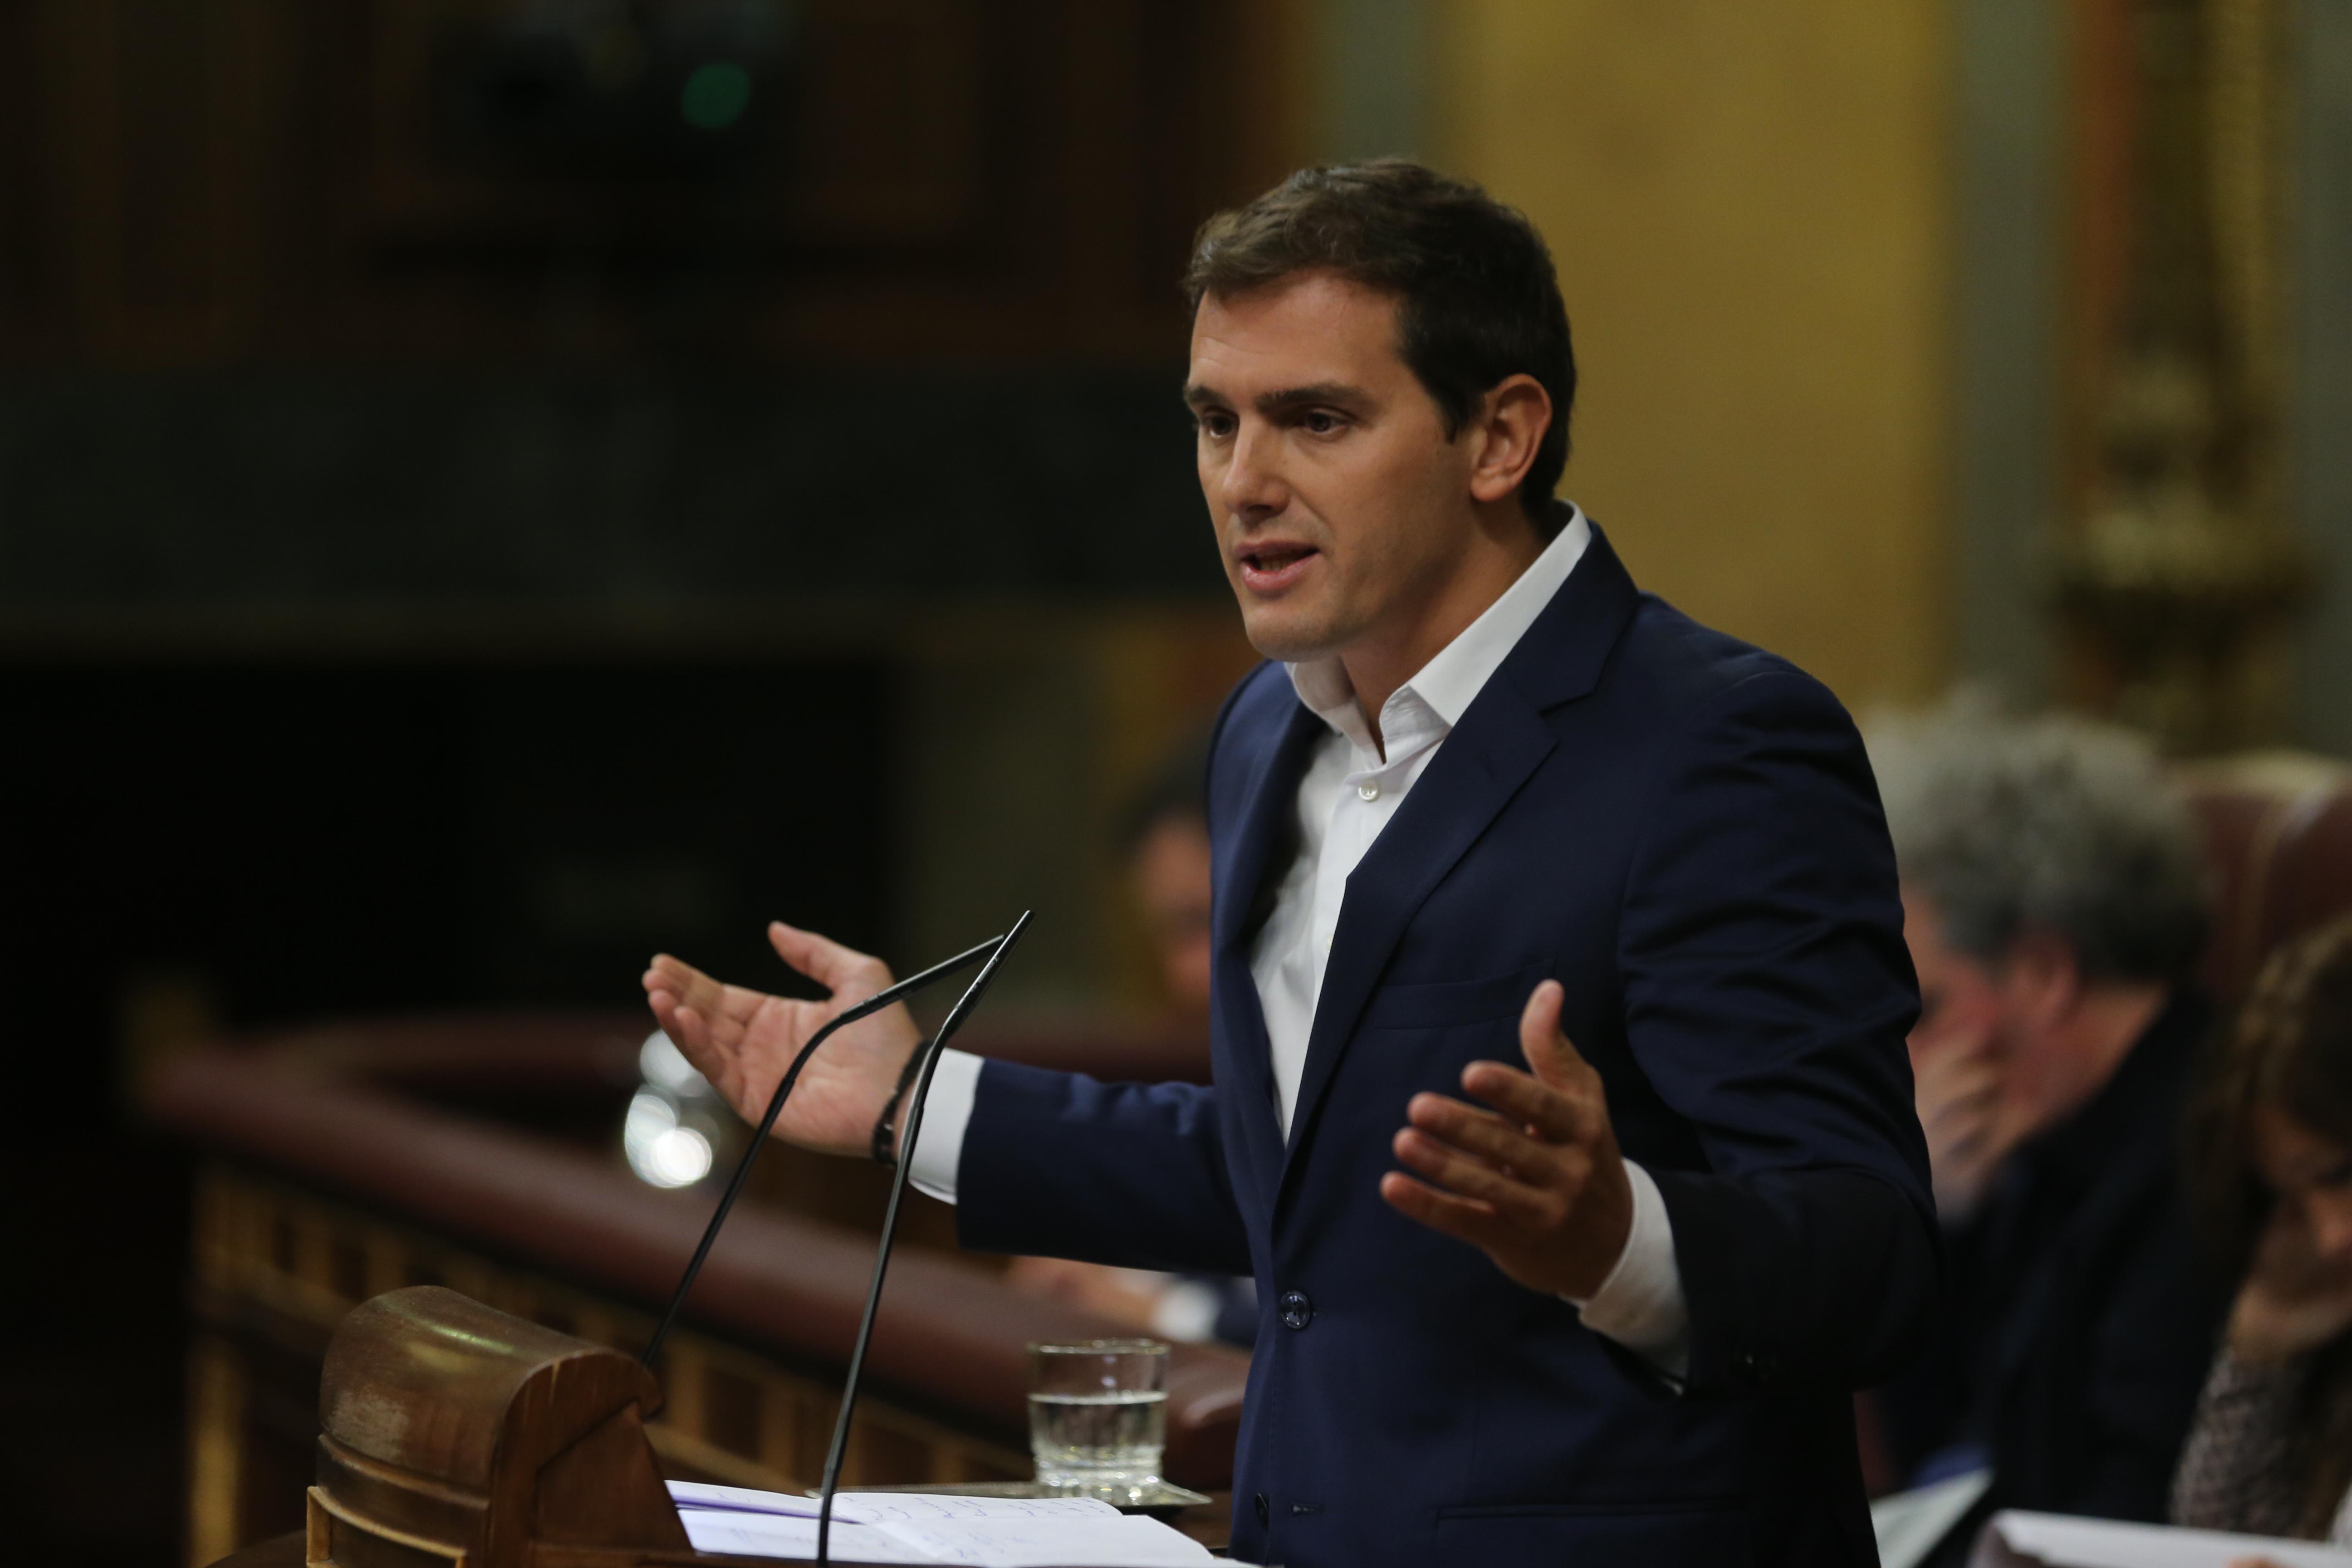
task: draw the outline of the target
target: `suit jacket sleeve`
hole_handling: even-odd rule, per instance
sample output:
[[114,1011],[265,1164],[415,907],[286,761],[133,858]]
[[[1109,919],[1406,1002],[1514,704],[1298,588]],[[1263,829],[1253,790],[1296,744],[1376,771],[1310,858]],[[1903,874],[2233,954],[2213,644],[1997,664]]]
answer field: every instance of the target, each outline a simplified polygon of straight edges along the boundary
[[1924,1342],[1942,1288],[1940,1251],[1904,1040],[1917,1014],[1916,985],[1904,942],[1892,850],[1859,734],[1834,699],[1808,677],[1777,665],[1717,694],[1664,760],[1629,877],[1619,931],[1627,1034],[1644,1076],[1696,1132],[1704,1170],[1651,1168],[1667,1206],[1690,1316],[1689,1385],[1693,1392],[1870,1386],[1900,1368]]
[[1084,1076],[992,1061],[983,1068],[958,1167],[959,1240],[974,1250],[1048,1255],[1121,1266],[1184,1272],[1248,1274],[1252,1264],[1227,1171],[1213,1089],[1185,1084],[1106,1084]]

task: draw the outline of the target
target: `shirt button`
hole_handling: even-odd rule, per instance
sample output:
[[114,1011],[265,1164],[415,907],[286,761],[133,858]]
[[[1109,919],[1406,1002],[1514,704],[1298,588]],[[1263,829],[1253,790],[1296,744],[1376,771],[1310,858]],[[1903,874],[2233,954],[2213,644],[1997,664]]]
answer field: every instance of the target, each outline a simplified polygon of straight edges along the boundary
[[1279,1300],[1280,1320],[1286,1327],[1294,1330],[1302,1330],[1308,1325],[1314,1314],[1313,1304],[1306,1293],[1295,1289],[1283,1294]]
[[1367,780],[1358,785],[1357,792],[1360,799],[1366,802],[1374,802],[1380,797],[1381,790],[1377,782]]

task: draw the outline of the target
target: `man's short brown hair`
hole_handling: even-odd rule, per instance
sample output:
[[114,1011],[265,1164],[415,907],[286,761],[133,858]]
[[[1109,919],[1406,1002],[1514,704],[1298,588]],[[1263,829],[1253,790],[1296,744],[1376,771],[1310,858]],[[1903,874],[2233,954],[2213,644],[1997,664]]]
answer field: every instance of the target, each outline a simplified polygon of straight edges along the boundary
[[1475,186],[1399,158],[1303,170],[1244,206],[1215,215],[1199,231],[1183,284],[1195,310],[1203,298],[1238,296],[1300,273],[1323,269],[1396,298],[1400,356],[1436,403],[1451,440],[1477,411],[1485,394],[1510,375],[1525,373],[1539,382],[1552,400],[1552,418],[1518,493],[1523,508],[1547,535],[1556,523],[1549,503],[1566,464],[1576,375],[1568,320],[1549,249],[1528,218]]

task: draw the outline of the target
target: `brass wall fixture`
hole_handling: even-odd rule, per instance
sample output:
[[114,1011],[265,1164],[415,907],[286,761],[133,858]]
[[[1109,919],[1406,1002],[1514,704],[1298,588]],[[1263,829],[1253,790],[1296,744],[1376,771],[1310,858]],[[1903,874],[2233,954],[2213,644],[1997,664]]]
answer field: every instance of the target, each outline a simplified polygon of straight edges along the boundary
[[2078,6],[2067,527],[2056,549],[2056,600],[2065,634],[2072,700],[2150,731],[2178,752],[2212,752],[2274,741],[2281,727],[2290,623],[2312,588],[2312,561],[2284,521],[2279,490],[2278,411],[2284,378],[2280,273],[2285,10],[2276,0],[2080,0]]

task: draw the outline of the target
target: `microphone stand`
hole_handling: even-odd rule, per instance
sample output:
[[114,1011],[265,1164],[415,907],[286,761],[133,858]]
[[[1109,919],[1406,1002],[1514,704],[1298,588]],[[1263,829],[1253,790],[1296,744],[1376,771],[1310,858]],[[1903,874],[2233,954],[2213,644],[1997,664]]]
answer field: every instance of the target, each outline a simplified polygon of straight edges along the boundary
[[[1028,918],[1027,912],[1004,937],[992,938],[844,1010],[821,1027],[800,1049],[781,1080],[714,1213],[639,1362],[650,1369],[701,1268],[725,1220],[744,1186],[755,1159],[768,1137],[801,1073],[818,1047],[838,1029],[877,1013],[985,957],[992,960],[976,987],[994,970],[994,957],[1010,944]],[[977,999],[970,989],[958,1009],[968,1011],[967,1003]],[[950,1026],[961,1022],[961,1011],[950,1015]],[[950,1029],[943,1026],[940,1037],[942,1042]],[[891,1211],[895,1215],[896,1191],[894,1187]],[[911,1150],[911,1138],[903,1145]]]
[[[1032,917],[1026,910],[994,944],[986,963],[946,1017],[934,1038],[918,1048],[922,1068],[904,1110],[892,1183],[872,1279],[847,1372],[841,1405],[824,1468],[821,1489],[816,1563],[823,1568],[829,1563],[829,1534],[839,1475],[865,1362],[875,1322],[927,1097],[940,1052],[979,1001]],[[950,963],[959,966],[972,954],[968,953]]]
[[906,1103],[894,1173],[872,1280],[848,1366],[843,1399],[824,1472],[820,1504],[816,1563],[828,1564],[830,1527],[841,1466],[923,1111],[940,1052],[977,1005],[1032,916],[1025,910],[1007,931],[843,1010],[814,1034],[797,1053],[782,1077],[639,1362],[651,1367],[779,1115],[802,1072],[819,1047],[837,1030],[884,1009],[946,976],[987,960],[930,1040],[919,1044],[908,1066],[920,1068]]

